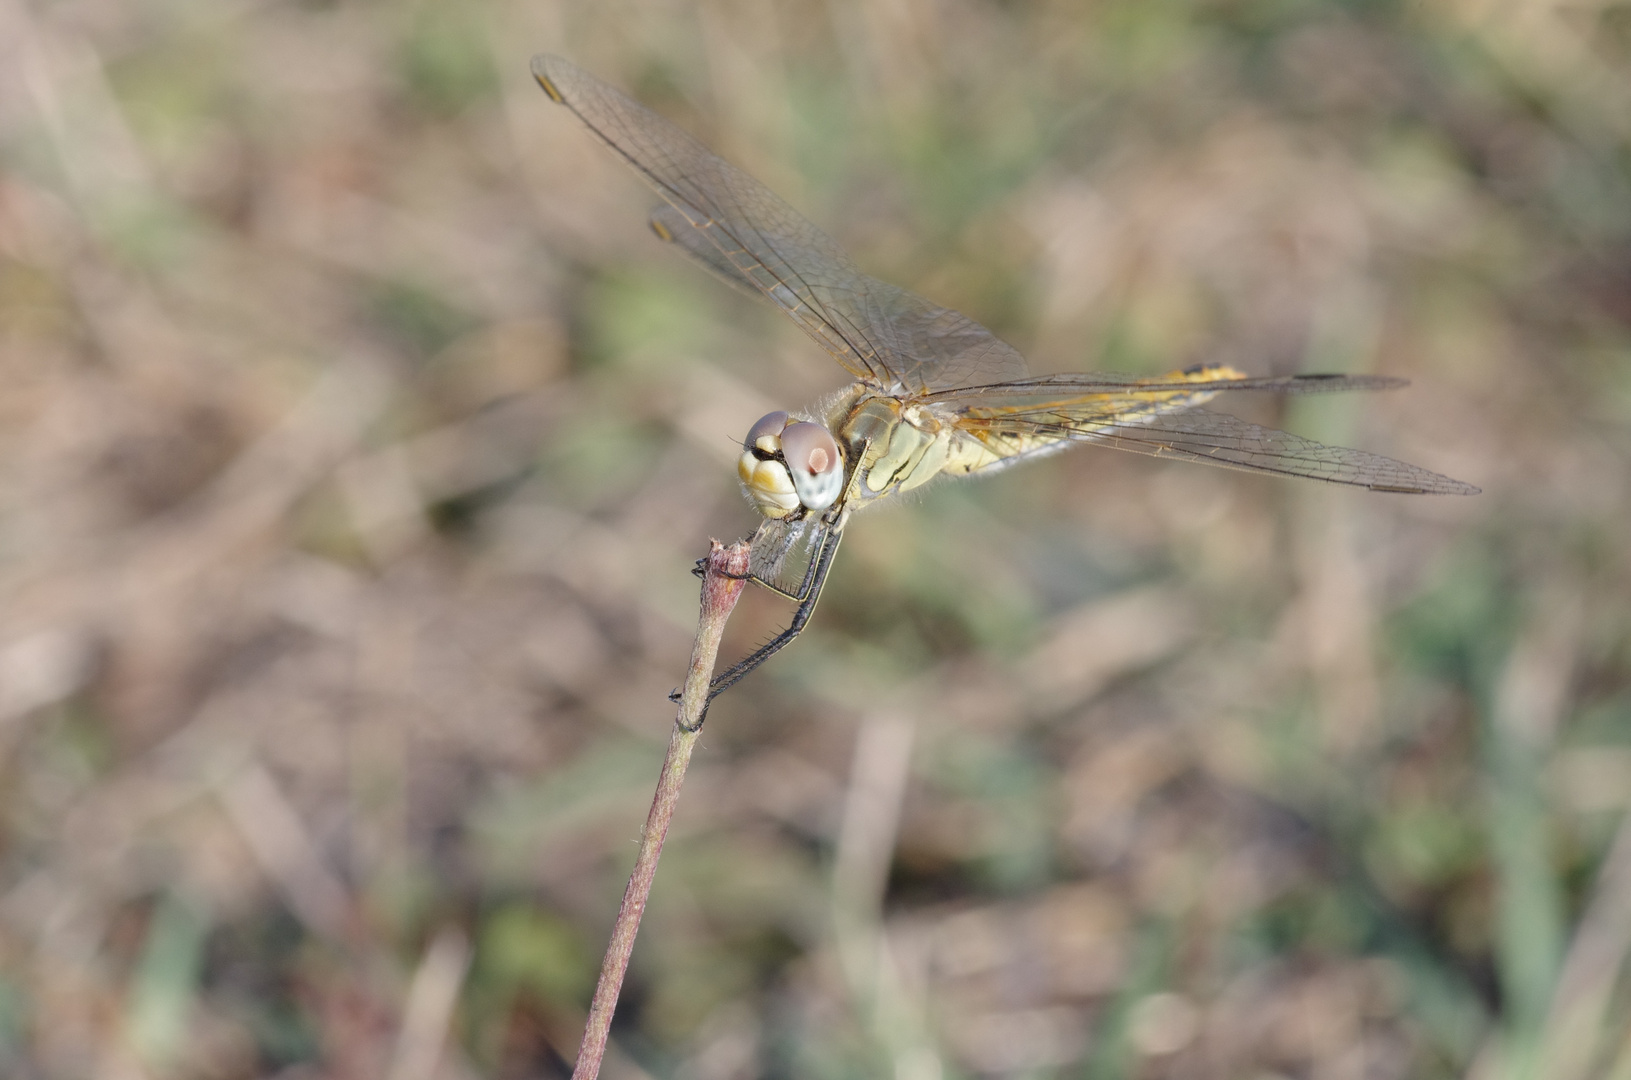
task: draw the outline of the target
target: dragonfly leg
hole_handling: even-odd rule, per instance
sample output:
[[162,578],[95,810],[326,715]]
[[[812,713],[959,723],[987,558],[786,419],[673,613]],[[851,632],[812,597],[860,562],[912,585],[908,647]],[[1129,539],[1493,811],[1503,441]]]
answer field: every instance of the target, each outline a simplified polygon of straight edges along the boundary
[[[705,577],[707,572],[708,556],[697,559],[691,573],[700,579]],[[748,580],[759,581],[752,573],[741,574],[734,574],[723,570],[717,572],[723,577],[733,580]]]
[[794,640],[802,631],[812,615],[842,536],[840,529],[831,529],[826,532],[798,595],[794,597],[799,605],[788,628],[747,657],[733,665],[714,679],[709,692],[710,700],[743,677]]
[[[834,537],[836,526],[824,530],[814,555],[805,570],[803,579],[796,591],[789,591],[764,578],[752,573],[738,576],[728,575],[736,579],[746,579],[800,606],[794,617],[791,636],[779,635],[775,642],[769,643],[751,656],[728,669],[711,685],[709,701],[728,684],[721,681],[735,673],[730,682],[736,681],[796,637],[813,611],[814,599],[819,593],[818,574],[823,582],[832,557],[830,549],[835,550],[838,542]],[[678,702],[683,694],[677,688],[668,695],[670,701]],[[780,640],[781,636],[787,636],[785,641]]]
[[711,684],[702,710],[696,721],[696,727],[700,727],[706,717],[707,709],[712,700],[795,640],[806,626],[815,608],[841,538],[841,529],[833,528],[825,533],[798,597],[799,605],[788,627],[745,658],[718,675]]
[[828,541],[831,526],[824,526],[822,538],[818,546],[816,554],[806,567],[803,578],[797,589],[791,592],[781,587],[774,582],[751,572],[747,575],[747,579],[775,594],[796,604],[802,604],[810,594],[811,588],[820,563],[820,553]]

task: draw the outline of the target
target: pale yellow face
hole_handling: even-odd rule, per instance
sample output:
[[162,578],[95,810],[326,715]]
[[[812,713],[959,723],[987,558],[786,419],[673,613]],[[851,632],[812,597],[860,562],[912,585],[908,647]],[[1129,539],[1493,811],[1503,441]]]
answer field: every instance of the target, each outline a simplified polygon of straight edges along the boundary
[[748,432],[738,464],[739,478],[760,512],[771,518],[784,518],[802,509],[818,513],[832,506],[841,493],[844,476],[843,458],[830,432],[820,424],[796,420],[780,410],[763,416]]

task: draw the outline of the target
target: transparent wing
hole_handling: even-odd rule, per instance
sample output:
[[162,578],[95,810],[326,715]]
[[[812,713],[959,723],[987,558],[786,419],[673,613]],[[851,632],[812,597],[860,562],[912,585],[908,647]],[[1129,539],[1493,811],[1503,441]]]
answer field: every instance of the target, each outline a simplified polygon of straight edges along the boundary
[[902,288],[868,278],[867,311],[877,338],[886,343],[899,387],[911,395],[924,395],[940,390],[985,383],[1021,379],[1029,372],[1022,354],[980,324],[953,309],[938,306]]
[[1115,398],[1114,405],[1127,400],[1129,392],[1155,399],[1175,393],[1190,394],[1201,389],[1207,397],[1226,391],[1244,390],[1294,394],[1396,389],[1408,385],[1406,378],[1372,375],[1306,374],[1255,377],[1221,365],[1203,366],[1157,376],[1116,373],[1068,373],[1011,380],[988,385],[968,386],[927,394],[925,400],[954,405],[974,405],[984,402],[1009,408],[1051,403],[1070,404],[1081,398],[1103,395]]
[[1364,451],[1332,446],[1196,407],[1223,389],[1314,390],[1373,389],[1397,385],[1399,381],[1367,376],[1298,376],[1258,379],[1219,379],[1199,384],[1184,381],[1180,375],[1129,382],[1122,376],[1072,376],[1071,388],[1089,392],[1061,397],[1064,381],[1024,380],[1006,387],[987,386],[932,398],[957,410],[959,427],[1009,460],[1057,448],[1061,440],[1092,442],[1153,456],[1182,458],[1237,469],[1303,477],[1383,491],[1420,494],[1475,494],[1480,489],[1420,467]]
[[712,153],[684,131],[558,56],[540,56],[533,60],[533,74],[552,99],[569,107],[595,134],[633,167],[675,211],[653,217],[660,234],[736,285],[745,283],[777,305],[847,370],[881,390],[917,394],[977,383],[994,383],[1021,377],[1027,372],[1019,353],[967,317],[861,273],[837,244],[760,183]]
[[765,295],[751,278],[744,273],[679,211],[667,204],[662,204],[651,211],[649,225],[658,238],[679,248],[725,283],[756,298],[763,299]]

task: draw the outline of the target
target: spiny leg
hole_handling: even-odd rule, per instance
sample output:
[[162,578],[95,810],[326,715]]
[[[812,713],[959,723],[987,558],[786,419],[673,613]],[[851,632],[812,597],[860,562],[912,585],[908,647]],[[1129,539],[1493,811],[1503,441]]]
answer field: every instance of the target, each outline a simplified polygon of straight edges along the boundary
[[[787,629],[715,678],[696,722],[698,728],[705,721],[708,707],[714,698],[755,669],[799,636],[812,615],[841,539],[841,527],[834,527],[824,531],[819,547],[798,595],[791,597],[800,603]],[[669,699],[677,700],[678,690]],[[791,595],[777,589],[782,595]]]
[[[755,573],[744,574],[744,578],[799,605],[788,628],[759,648],[754,653],[729,667],[709,685],[708,698],[710,703],[725,689],[787,646],[801,633],[816,607],[816,602],[824,585],[843,530],[842,524],[820,526],[820,535],[798,588],[793,593]],[[670,702],[678,702],[681,693],[676,690],[668,695]]]
[[[813,557],[807,565],[804,578],[796,591],[790,592],[780,586],[773,580],[753,571],[735,577],[739,580],[749,580],[785,599],[799,604],[807,594],[816,561]],[[779,546],[777,553],[767,561],[767,565],[779,567],[788,552],[797,541],[800,533],[790,532],[777,542]],[[708,558],[698,559],[692,571],[693,575],[701,578],[706,576]],[[762,526],[751,542],[757,548],[763,541],[766,527]],[[757,549],[754,561],[758,561]]]
[[[833,535],[841,526],[822,524],[820,528],[821,537],[817,545],[816,552],[807,563],[802,580],[796,590],[790,592],[769,579],[751,571],[747,576],[749,580],[777,595],[796,604],[802,604],[809,597],[821,559],[821,553]],[[779,567],[786,553],[784,549],[773,561],[772,565]],[[836,540],[831,541],[836,548]]]
[[749,673],[794,640],[802,631],[814,611],[842,536],[841,527],[835,526],[824,530],[820,545],[807,571],[798,593],[790,594],[777,590],[799,604],[787,629],[715,678],[709,689],[709,701]]

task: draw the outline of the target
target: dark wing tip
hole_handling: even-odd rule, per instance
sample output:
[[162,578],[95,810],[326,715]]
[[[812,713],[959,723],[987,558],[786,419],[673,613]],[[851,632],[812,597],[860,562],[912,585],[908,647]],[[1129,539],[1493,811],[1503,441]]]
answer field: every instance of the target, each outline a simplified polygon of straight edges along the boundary
[[1481,489],[1473,485],[1446,477],[1434,475],[1428,482],[1417,484],[1393,484],[1378,482],[1366,485],[1370,490],[1388,493],[1450,495],[1476,495],[1481,493]]
[[1332,373],[1307,373],[1293,376],[1284,386],[1284,391],[1292,393],[1315,393],[1327,390],[1346,391],[1350,390],[1375,391],[1398,389],[1409,385],[1409,379],[1396,376],[1362,374],[1356,375]]
[[564,97],[554,82],[555,76],[551,69],[558,70],[569,62],[551,54],[540,54],[532,58],[530,68],[534,77],[548,96],[557,103],[564,104]]

